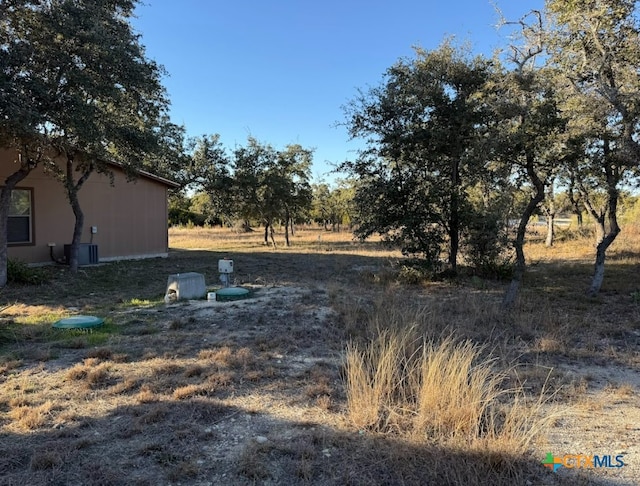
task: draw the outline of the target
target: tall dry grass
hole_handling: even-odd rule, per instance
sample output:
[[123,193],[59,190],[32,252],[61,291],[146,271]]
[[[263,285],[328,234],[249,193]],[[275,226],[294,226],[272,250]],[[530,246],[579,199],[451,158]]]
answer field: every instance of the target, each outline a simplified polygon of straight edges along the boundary
[[398,434],[420,442],[436,442],[472,450],[488,450],[510,454],[524,454],[532,443],[557,417],[546,410],[546,400],[543,394],[533,397],[527,396],[522,386],[508,389],[503,387],[510,370],[497,369],[496,359],[483,357],[484,348],[467,340],[459,340],[449,336],[439,340],[431,340],[418,336],[415,327],[381,332],[365,346],[352,344],[347,347],[345,373],[347,396],[347,416],[355,427],[382,433]]
[[275,238],[277,247],[274,249],[269,239],[269,244],[264,244],[264,229],[258,226],[251,232],[244,232],[229,228],[211,227],[199,227],[193,228],[181,226],[175,226],[168,229],[169,247],[178,249],[224,251],[232,251],[236,253],[250,252],[254,253],[291,250],[300,253],[325,253],[368,255],[395,257],[400,257],[402,253],[377,245],[381,238],[375,235],[363,243],[355,239],[349,231],[325,231],[322,227],[312,226],[299,226],[290,238],[290,248],[285,247],[284,228],[275,227]]
[[[574,262],[583,261],[590,262],[595,259],[596,239],[595,227],[590,222],[586,222],[582,228],[571,226],[567,228],[559,228],[556,233],[556,238],[552,247],[545,246],[543,231],[537,230],[530,233],[527,238],[525,252],[528,261],[533,262],[541,261],[552,262]],[[624,222],[620,232],[607,252],[609,258],[618,258],[630,255],[635,255],[635,262],[640,251],[640,225],[632,222]]]

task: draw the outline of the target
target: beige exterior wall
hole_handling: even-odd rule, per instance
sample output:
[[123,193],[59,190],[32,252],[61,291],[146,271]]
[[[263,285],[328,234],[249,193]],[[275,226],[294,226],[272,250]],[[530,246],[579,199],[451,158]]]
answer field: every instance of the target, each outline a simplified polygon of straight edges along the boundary
[[[129,183],[122,171],[115,166],[113,187],[108,176],[94,173],[89,178],[79,192],[80,203],[85,217],[82,242],[97,244],[100,262],[123,258],[138,258],[168,255],[167,193],[168,185],[151,177],[141,176]],[[44,173],[40,166],[18,184],[18,188],[33,188],[34,233],[32,245],[8,247],[8,257],[31,263],[45,263],[51,261],[48,243],[55,243],[54,254],[60,259],[63,254],[63,245],[71,242],[75,219],[61,183]],[[17,154],[7,151],[0,151],[0,183],[15,170]],[[97,226],[97,234],[91,235],[91,226]]]

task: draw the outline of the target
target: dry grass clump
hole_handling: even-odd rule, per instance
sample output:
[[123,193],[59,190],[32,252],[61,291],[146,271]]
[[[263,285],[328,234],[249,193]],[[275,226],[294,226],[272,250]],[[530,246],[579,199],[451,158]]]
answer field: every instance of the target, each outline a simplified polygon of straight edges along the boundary
[[92,388],[101,387],[109,384],[110,378],[110,365],[107,363],[102,363],[90,369],[89,370],[86,376],[86,382],[88,386]]
[[332,377],[329,369],[323,366],[315,365],[309,372],[309,383],[305,389],[305,394],[310,398],[317,398],[323,396],[330,396],[334,394],[332,383],[331,385]]
[[12,370],[16,369],[20,367],[22,363],[20,360],[11,359],[7,359],[7,360],[0,362],[0,374],[5,374]]
[[227,366],[230,360],[233,353],[231,348],[227,346],[217,348],[201,350],[198,354],[198,359],[210,361],[221,366]]
[[139,387],[139,380],[135,378],[126,378],[123,380],[109,388],[109,392],[112,396],[125,394],[134,390]]
[[81,363],[77,363],[72,367],[68,369],[65,375],[66,380],[74,381],[81,380],[85,378],[88,372],[88,367]]
[[205,383],[212,391],[217,389],[221,389],[225,388],[229,386],[234,382],[235,376],[234,372],[222,370],[213,373],[207,376]]
[[12,419],[15,427],[20,430],[33,430],[43,426],[49,419],[53,406],[53,402],[49,400],[37,406],[21,405],[14,408],[8,413],[9,418]]
[[192,385],[186,385],[175,389],[173,393],[173,398],[177,400],[183,400],[206,393],[206,390],[201,386],[190,384]]
[[566,352],[567,348],[564,337],[558,333],[549,333],[551,334],[544,335],[537,338],[534,344],[534,350],[544,353],[562,353]]
[[415,360],[415,365],[419,365],[419,369],[407,369],[409,392],[418,391],[415,416],[413,426],[416,432],[430,437],[465,436],[477,437],[483,433],[482,428],[486,426],[485,421],[491,413],[489,407],[496,403],[502,393],[500,386],[504,378],[504,374],[496,371],[491,360],[479,361],[480,348],[469,341],[456,342],[450,337],[437,344],[431,341],[423,343]]
[[383,331],[366,346],[348,345],[346,356],[347,413],[350,420],[356,428],[409,436],[419,441],[438,441],[463,445],[472,448],[487,448],[521,454],[552,419],[539,414],[545,400],[540,396],[530,403],[522,388],[507,391],[501,387],[507,376],[505,371],[496,370],[494,359],[481,358],[482,348],[467,340],[459,341],[449,336],[438,342],[416,337],[415,326],[405,330]]
[[255,357],[253,352],[250,348],[244,347],[234,351],[230,346],[222,346],[222,347],[211,349],[206,349],[199,352],[198,359],[210,362],[215,365],[221,368],[241,368],[245,369],[254,365],[255,361]]
[[151,388],[147,383],[141,386],[139,391],[135,398],[137,402],[142,404],[158,402],[160,398]]
[[83,381],[86,387],[91,388],[103,387],[109,385],[111,382],[111,376],[110,372],[111,366],[109,363],[100,363],[98,358],[86,358],[83,363],[76,363],[73,367],[69,368],[65,374],[65,380],[70,381]]
[[629,383],[610,383],[605,389],[614,396],[618,397],[622,399],[626,399],[634,397],[638,394],[633,384]]
[[96,348],[92,349],[87,352],[87,358],[93,358],[102,360],[106,360],[112,357],[113,353],[111,349],[106,347]]

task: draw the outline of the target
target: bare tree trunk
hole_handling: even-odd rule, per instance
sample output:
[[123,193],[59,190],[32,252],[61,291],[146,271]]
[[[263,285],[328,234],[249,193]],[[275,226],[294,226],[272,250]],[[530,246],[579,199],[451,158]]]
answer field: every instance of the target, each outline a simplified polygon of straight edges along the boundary
[[269,237],[269,232],[270,222],[266,221],[265,223],[264,232],[264,244],[267,245],[269,244],[268,235]]
[[598,293],[602,285],[604,278],[605,265],[606,253],[606,248],[602,244],[598,244],[596,252],[596,258],[594,268],[594,273],[590,287],[588,291],[588,296],[595,297]]
[[576,217],[578,227],[582,229],[583,223],[583,216],[582,211],[581,204],[579,200],[575,195],[576,181],[576,176],[573,170],[570,174],[570,178],[569,185],[567,192],[570,204]]
[[547,232],[545,244],[548,248],[549,247],[553,246],[555,235],[555,228],[554,226],[556,213],[556,209],[554,200],[554,196],[553,181],[549,184],[549,189],[547,199],[547,203],[544,210],[545,211],[547,226]]
[[270,231],[270,236],[273,246],[274,249],[278,248],[277,247],[275,239],[275,231],[272,224],[269,225]]
[[589,296],[594,297],[599,293],[604,279],[606,254],[607,250],[614,241],[621,230],[617,222],[617,203],[618,197],[617,190],[611,191],[610,189],[608,199],[608,205],[609,232],[606,231],[605,218],[605,213],[598,214],[590,203],[586,200],[585,205],[594,219],[596,226],[597,234],[596,255],[594,267],[594,272],[591,284],[587,292]]
[[526,232],[526,228],[532,215],[536,208],[544,198],[545,194],[545,186],[537,174],[534,169],[534,157],[527,154],[527,163],[526,167],[529,178],[536,190],[535,194],[530,199],[521,216],[514,244],[516,255],[516,260],[512,279],[503,300],[503,308],[512,308],[518,295],[520,286],[525,272],[526,262],[523,248]]
[[68,198],[74,214],[75,220],[68,264],[72,273],[77,273],[78,267],[79,248],[81,241],[84,224],[84,215],[79,202],[78,193],[81,188],[93,171],[93,164],[90,162],[76,183],[73,176],[75,167],[74,162],[74,153],[68,153],[67,157],[65,181],[65,186]]
[[[594,268],[594,273],[590,287],[587,293],[590,297],[595,297],[599,292],[603,282],[605,269],[606,252],[621,231],[617,221],[617,207],[619,196],[618,184],[621,178],[619,168],[614,164],[604,163],[603,168],[605,173],[607,184],[607,198],[606,209],[598,213],[588,197],[589,195],[584,186],[580,186],[581,191],[587,211],[594,219],[596,224],[597,235],[596,256]],[[604,149],[605,161],[609,159],[610,151],[609,142],[605,141]],[[608,233],[606,227],[606,218],[609,223],[609,228]]]
[[547,212],[546,216],[547,222],[547,233],[545,243],[546,246],[549,247],[553,246],[555,235],[555,211],[553,212]]
[[290,247],[289,230],[289,221],[286,221],[284,226],[285,232],[285,245],[286,247]]
[[286,247],[290,247],[289,233],[290,219],[290,214],[288,208],[285,208],[285,222],[284,226],[285,230],[285,245]]
[[79,248],[81,241],[84,222],[84,215],[78,201],[77,195],[71,200],[71,204],[75,219],[73,235],[71,243],[69,263],[67,262],[72,273],[76,273],[78,271],[79,261]]
[[454,275],[457,271],[457,256],[459,249],[460,228],[459,189],[461,182],[459,170],[459,161],[455,157],[451,164],[452,172],[452,179],[453,187],[451,193],[449,227],[449,257],[448,262]]

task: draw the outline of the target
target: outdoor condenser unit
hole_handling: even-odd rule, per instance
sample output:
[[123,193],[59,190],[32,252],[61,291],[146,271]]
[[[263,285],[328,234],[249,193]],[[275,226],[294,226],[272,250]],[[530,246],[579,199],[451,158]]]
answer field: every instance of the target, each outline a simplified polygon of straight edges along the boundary
[[[98,251],[98,244],[80,243],[78,251],[78,265],[83,265],[96,264],[99,262]],[[64,252],[65,260],[68,264],[70,260],[71,250],[71,244],[64,244]]]

